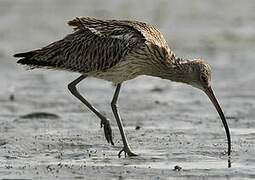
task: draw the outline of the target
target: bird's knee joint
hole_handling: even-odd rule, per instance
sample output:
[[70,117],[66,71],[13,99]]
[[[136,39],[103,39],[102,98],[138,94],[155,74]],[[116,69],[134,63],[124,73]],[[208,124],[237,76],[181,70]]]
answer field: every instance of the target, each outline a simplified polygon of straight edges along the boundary
[[69,91],[73,92],[75,89],[75,85],[74,87],[72,83],[69,83],[71,84],[67,84],[69,85],[67,86],[69,90]]
[[69,85],[67,86],[69,91],[72,91],[72,85],[71,84],[67,84]]
[[113,108],[117,108],[118,107],[116,102],[111,102],[111,107]]

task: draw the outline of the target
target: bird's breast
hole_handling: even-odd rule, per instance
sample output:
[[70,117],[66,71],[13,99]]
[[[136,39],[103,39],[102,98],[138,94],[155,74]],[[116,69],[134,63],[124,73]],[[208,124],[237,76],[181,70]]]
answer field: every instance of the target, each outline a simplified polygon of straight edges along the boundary
[[111,68],[108,69],[104,71],[100,71],[90,72],[88,75],[93,77],[106,80],[114,83],[115,84],[121,83],[128,80],[133,79],[140,75],[141,75],[141,68],[131,61],[127,60],[123,60]]
[[145,44],[144,45],[128,53],[129,54],[117,63],[117,64],[110,68],[103,71],[99,71],[89,72],[88,76],[89,75],[98,78],[113,82],[113,83],[117,84],[128,80],[133,79],[140,75],[149,75],[150,73],[153,69],[152,57],[151,53]]

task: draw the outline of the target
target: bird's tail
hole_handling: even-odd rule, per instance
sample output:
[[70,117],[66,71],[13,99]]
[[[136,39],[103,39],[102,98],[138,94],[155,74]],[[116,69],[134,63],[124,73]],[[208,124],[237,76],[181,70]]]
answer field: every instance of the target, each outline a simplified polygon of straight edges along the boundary
[[40,57],[42,57],[40,50],[36,50],[32,51],[21,53],[14,54],[13,56],[17,58],[22,58],[18,60],[17,63],[21,64],[26,65],[33,69],[34,68],[46,67],[51,68],[55,66],[51,61],[44,60]]

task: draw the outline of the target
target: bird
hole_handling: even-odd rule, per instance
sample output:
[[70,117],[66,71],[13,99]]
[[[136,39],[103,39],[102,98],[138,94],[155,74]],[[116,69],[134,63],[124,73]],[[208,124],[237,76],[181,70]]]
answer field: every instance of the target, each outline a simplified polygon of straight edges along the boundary
[[228,141],[228,148],[227,152],[229,157],[231,152],[231,138],[229,128],[223,112],[217,100],[211,85],[211,77],[212,71],[210,66],[203,58],[193,59],[188,59],[177,56],[169,47],[161,32],[155,27],[147,23],[133,20],[100,19],[92,17],[76,17],[66,23],[73,28],[73,32],[69,34],[62,39],[54,42],[44,47],[26,52],[14,54],[14,57],[19,58],[17,63],[25,65],[30,69],[38,68],[42,68],[67,71],[80,73],[79,77],[68,84],[69,91],[92,111],[96,114],[101,121],[101,128],[103,128],[105,137],[108,143],[114,145],[112,129],[110,124],[110,120],[103,115],[81,95],[77,89],[77,84],[88,77],[92,77],[101,79],[112,82],[116,87],[111,103],[111,107],[119,129],[123,144],[123,148],[118,153],[119,158],[123,152],[125,156],[137,156],[130,147],[123,126],[117,103],[122,83],[142,75],[157,77],[175,82],[183,83],[204,91],[214,105],[222,121]]

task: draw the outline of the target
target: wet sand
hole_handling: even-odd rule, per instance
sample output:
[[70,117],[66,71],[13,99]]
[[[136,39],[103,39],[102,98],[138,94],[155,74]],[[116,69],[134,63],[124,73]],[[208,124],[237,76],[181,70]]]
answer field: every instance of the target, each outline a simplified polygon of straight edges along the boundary
[[[255,179],[255,94],[255,70],[255,40],[254,5],[253,1],[245,1],[237,3],[217,1],[142,1],[78,1],[57,0],[53,2],[49,0],[40,1],[28,0],[1,0],[0,5],[0,89],[0,179],[166,179]],[[143,76],[123,84],[119,101],[120,110],[125,128],[131,147],[140,156],[136,157],[118,158],[117,154],[122,147],[122,143],[117,126],[110,109],[110,103],[115,87],[109,82],[91,78],[84,80],[79,86],[80,91],[99,109],[110,119],[114,134],[115,147],[107,144],[98,118],[68,92],[67,84],[80,75],[75,73],[47,70],[25,71],[25,68],[16,64],[12,54],[44,46],[72,31],[64,22],[76,16],[92,16],[104,18],[135,19],[154,24],[163,32],[171,48],[177,55],[189,58],[202,57],[210,63],[213,69],[213,87],[227,118],[232,136],[232,145],[231,168],[228,168],[228,159],[226,155],[227,144],[224,130],[217,113],[207,97],[200,91],[188,86],[170,82],[156,78]],[[174,170],[177,165],[180,169]]]

